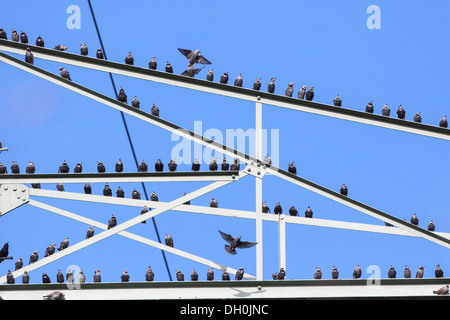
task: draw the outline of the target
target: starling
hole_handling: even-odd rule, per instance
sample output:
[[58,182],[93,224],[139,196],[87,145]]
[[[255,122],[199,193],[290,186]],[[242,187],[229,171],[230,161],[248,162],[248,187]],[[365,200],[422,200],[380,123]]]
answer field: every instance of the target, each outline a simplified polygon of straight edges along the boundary
[[435,273],[435,277],[438,278],[442,278],[444,277],[444,273],[439,264],[436,266]]
[[216,199],[214,198],[212,198],[210,202],[210,207],[218,208],[218,203]]
[[271,165],[272,163],[272,161],[268,154],[267,153],[263,160],[265,163]]
[[22,268],[23,264],[23,262],[22,258],[18,258],[18,259],[15,263],[15,271],[16,271]]
[[423,266],[419,266],[417,271],[416,274],[416,278],[423,278],[424,271],[424,267]]
[[415,225],[418,226],[419,221],[418,218],[414,212],[411,218],[410,222]]
[[439,289],[435,291],[433,291],[434,294],[443,295],[448,294],[449,292],[449,285],[445,285],[447,286],[442,287]]
[[390,114],[390,109],[386,103],[382,109],[382,115],[384,116],[388,116],[389,118]]
[[94,272],[94,278],[93,276],[94,283],[100,283],[101,281],[101,276],[100,272],[102,272],[98,269],[97,268]]
[[191,281],[198,281],[198,274],[196,270],[194,269],[191,274]]
[[121,282],[129,282],[130,277],[126,269],[122,274],[121,277]]
[[148,62],[149,69],[156,70],[157,68],[157,66],[156,57],[152,57],[149,63]]
[[365,111],[369,113],[374,113],[374,107],[372,101],[368,101],[370,102],[366,105],[366,107]]
[[86,280],[83,270],[80,270],[78,274],[78,283],[85,283]]
[[234,82],[234,86],[242,87],[243,83],[242,75],[240,73],[235,80]]
[[138,191],[134,188],[132,192],[132,199],[135,199],[140,200],[140,192]]
[[25,62],[32,64],[34,64],[34,57],[33,53],[32,53],[30,48],[28,48],[26,49],[25,58]]
[[45,43],[41,36],[39,35],[36,40],[36,46],[43,47],[45,47]]
[[214,75],[212,67],[211,69],[209,69],[207,74],[206,76],[206,80],[211,81],[215,80],[214,79]]
[[313,212],[310,207],[311,206],[308,206],[305,212],[305,217],[308,218],[312,218],[313,216]]
[[447,128],[448,126],[448,122],[446,118],[446,116],[443,116],[440,121],[439,124],[440,127]]
[[98,49],[97,49],[96,53],[96,57],[99,59],[104,59],[104,55],[102,49],[100,48]]
[[[9,242],[7,242],[7,244],[6,242],[0,251],[0,258],[4,258],[8,257],[9,251]],[[0,259],[0,264],[3,260]]]
[[24,272],[22,276],[22,283],[24,284],[28,284],[30,279],[30,278],[27,271],[24,271]]
[[94,234],[95,231],[93,226],[89,227],[89,228],[86,233],[86,239],[87,239],[91,238]]
[[7,167],[0,162],[0,174],[7,174]]
[[85,43],[82,43],[80,49],[80,54],[83,56],[87,56],[88,54],[88,48]]
[[216,157],[213,157],[210,162],[209,165],[209,170],[212,171],[217,171],[218,169],[217,161]]
[[233,171],[238,171],[240,168],[240,162],[239,158],[235,158],[232,164],[231,163],[231,167],[230,170]]
[[121,87],[119,91],[118,97],[117,100],[123,103],[127,104],[127,96],[123,88]]
[[144,160],[142,160],[140,164],[138,166],[138,172],[147,172],[148,170],[148,166]]
[[[61,292],[57,291],[55,291],[43,297],[43,300],[65,300],[65,294]],[[48,283],[50,283],[49,281]]]
[[30,257],[29,262],[29,264],[31,264],[37,261],[39,257],[38,252],[39,251],[33,251],[33,252]]
[[55,249],[55,244],[53,243],[49,245],[46,249],[45,254],[44,252],[44,257],[46,257],[52,255],[55,251],[56,247]]
[[8,40],[7,34],[1,27],[0,30],[0,39]]
[[12,174],[20,174],[20,169],[18,165],[15,161],[13,161],[11,166],[11,170]]
[[84,187],[84,190],[85,194],[92,194],[92,189],[89,183],[86,183]]
[[46,273],[43,273],[42,276],[42,283],[51,283],[51,281],[49,277]]
[[162,172],[164,167],[164,165],[160,159],[157,159],[156,163],[155,164],[155,171],[158,172]]
[[420,123],[422,122],[422,118],[419,112],[415,114],[414,119],[413,117],[414,122]]
[[192,66],[188,66],[186,70],[181,73],[181,75],[190,77],[194,77],[204,68],[195,68]]
[[404,278],[411,278],[411,272],[410,268],[406,265],[404,271]]
[[292,97],[294,89],[293,88],[294,84],[293,83],[289,83],[287,88],[285,92],[285,96]]
[[67,283],[73,283],[74,281],[74,276],[72,271],[71,268],[68,268],[67,272],[66,273],[66,279]]
[[98,173],[105,173],[106,171],[105,165],[100,161],[97,161],[97,169]]
[[159,200],[157,195],[156,192],[153,191],[150,197],[150,200],[153,201],[157,201]]
[[175,160],[176,159],[171,159],[168,164],[169,171],[171,172],[175,172],[177,168],[177,164]]
[[211,64],[211,62],[204,57],[199,49],[197,49],[193,51],[191,50],[178,48],[178,49],[189,61],[189,66],[193,66],[195,63],[204,64]]
[[136,95],[133,100],[131,102],[132,107],[137,108],[135,109],[140,109],[140,102],[137,97]]
[[398,107],[397,114],[399,119],[403,119],[404,121],[406,113],[406,112],[401,105]]
[[64,276],[61,270],[59,269],[58,269],[56,277],[57,283],[64,283]]
[[154,116],[159,117],[159,109],[154,103],[151,108],[151,114]]
[[165,71],[168,73],[173,73],[173,68],[170,62],[167,61],[165,68]]
[[66,161],[64,160],[62,164],[59,168],[58,173],[69,173],[70,168],[69,167]]
[[278,201],[274,208],[274,214],[282,214],[282,208],[280,203]]
[[65,191],[64,187],[62,183],[57,183],[56,187],[58,191],[64,192]]
[[61,51],[66,51],[68,50],[67,46],[61,45],[57,45],[53,48],[56,50]]
[[303,100],[305,96],[306,92],[306,87],[307,86],[303,85],[300,90],[299,90],[297,95],[298,99],[299,99]]
[[20,38],[21,42],[25,44],[28,44],[28,38],[27,34],[23,31],[21,31]]
[[254,242],[241,241],[241,236],[235,238],[230,235],[218,230],[223,239],[228,243],[229,243],[229,245],[225,245],[225,251],[230,254],[232,255],[236,255],[237,254],[236,249],[237,248],[241,249],[250,248],[256,245],[258,243]]
[[322,272],[320,268],[318,267],[317,267],[315,272],[314,275],[314,279],[321,279],[322,277]]
[[261,78],[257,78],[253,84],[253,90],[255,90],[259,91],[261,87]]
[[63,76],[63,78],[71,81],[71,78],[69,73],[65,68],[61,67],[59,68],[60,72],[62,78]]
[[74,173],[82,173],[82,163],[80,162],[78,162],[74,169]]
[[207,281],[213,281],[214,279],[214,273],[213,268],[210,267],[207,272]]
[[134,65],[134,59],[130,51],[127,56],[126,56],[124,60],[126,64],[130,65]]
[[435,225],[433,221],[431,220],[429,224],[428,225],[428,231],[435,231]]
[[66,249],[69,245],[69,241],[68,237],[64,237],[66,238],[60,243],[60,248],[59,246],[58,251],[60,251]]
[[268,85],[267,89],[269,93],[274,93],[275,89],[275,82],[276,78],[274,77],[272,77]]
[[340,189],[340,194],[346,196],[348,195],[348,189],[346,185],[344,184],[343,183]]
[[362,274],[361,268],[358,264],[355,268],[355,270],[353,272],[353,279],[358,279],[360,278]]
[[280,268],[280,270],[277,275],[277,280],[284,280],[286,276],[286,272],[284,268]]
[[334,266],[333,265],[332,274],[331,272],[332,278],[333,279],[338,279],[339,275],[339,273],[338,269]]
[[181,271],[177,269],[176,271],[176,275],[177,281],[184,281],[184,275]]
[[333,99],[334,106],[341,107],[342,103],[342,101],[340,97],[339,96],[338,94],[334,100]]
[[107,230],[108,229],[110,229],[116,226],[117,224],[117,220],[115,216],[113,214],[108,222]]
[[293,206],[295,205],[292,205],[289,210],[290,217],[291,216],[298,216],[298,210]]
[[388,277],[389,279],[393,279],[396,278],[396,273],[397,273],[394,267],[392,265],[388,271]]
[[239,268],[236,273],[235,276],[235,280],[242,280],[244,275],[244,268]]
[[314,96],[314,88],[315,87],[311,86],[310,87],[306,93],[305,96],[306,100],[311,101],[313,100]]
[[15,42],[18,42],[20,38],[19,35],[15,29],[13,29],[12,32],[11,36],[11,40]]
[[112,196],[112,190],[107,183],[106,183],[103,190],[103,195],[106,196]]
[[118,172],[123,172],[123,164],[121,160],[122,159],[118,159],[117,163],[115,165],[115,171]]
[[224,73],[220,78],[220,83],[227,84],[228,82],[229,77],[228,76],[228,72],[224,72]]
[[268,205],[267,205],[265,201],[262,203],[262,212],[265,213],[270,213],[270,209]]
[[125,196],[124,191],[119,185],[118,188],[116,191],[116,196],[120,198],[124,198]]
[[173,248],[174,246],[173,239],[170,234],[166,234],[165,237],[165,244],[168,246]]
[[228,171],[230,166],[228,162],[227,161],[226,157],[224,157],[221,165],[221,170],[224,171]]
[[146,281],[150,281],[148,282],[154,281],[154,274],[150,265],[147,269],[146,274],[145,272],[145,277]]
[[35,172],[35,166],[33,162],[31,161],[30,161],[26,168],[26,173],[29,174],[34,174]]
[[230,276],[228,272],[224,270],[222,276],[222,280],[224,281],[228,281],[230,280]]
[[192,164],[192,168],[191,166],[192,171],[199,171],[200,169],[200,164],[198,160],[196,159],[195,158]]
[[[150,211],[145,205],[144,206],[141,211],[141,215],[146,213]],[[146,220],[145,220],[141,222],[143,223],[141,224],[146,224]]]

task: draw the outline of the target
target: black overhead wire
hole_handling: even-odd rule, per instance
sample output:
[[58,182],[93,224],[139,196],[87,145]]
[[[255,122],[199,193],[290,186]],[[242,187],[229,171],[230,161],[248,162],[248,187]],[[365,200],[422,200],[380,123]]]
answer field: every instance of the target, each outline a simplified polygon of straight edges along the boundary
[[[90,0],[87,0],[90,8],[91,13],[96,30],[102,50],[103,51],[104,59],[107,60],[107,56],[96,20],[95,16]],[[138,167],[138,163],[133,145],[132,141],[124,114],[122,111],[120,111],[122,119],[126,132],[135,162],[137,168]],[[170,282],[172,279],[170,271],[164,250],[161,250],[166,267],[169,276]],[[112,73],[109,73],[110,78],[116,98],[117,100],[118,95]],[[158,240],[161,244],[161,241],[156,223],[156,222],[153,216],[152,220]],[[143,182],[141,182],[144,193],[147,200],[149,200],[145,186]]]

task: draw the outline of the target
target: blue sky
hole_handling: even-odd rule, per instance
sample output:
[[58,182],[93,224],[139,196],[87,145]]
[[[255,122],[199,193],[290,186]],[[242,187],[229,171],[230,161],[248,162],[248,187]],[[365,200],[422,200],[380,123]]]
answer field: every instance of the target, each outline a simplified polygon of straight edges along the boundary
[[[389,104],[393,117],[400,104],[406,109],[406,120],[411,121],[414,114],[420,111],[424,123],[437,125],[442,116],[448,114],[450,68],[447,62],[450,49],[448,38],[450,3],[443,1],[375,1],[201,1],[194,4],[180,1],[128,2],[92,1],[108,59],[121,63],[130,50],[137,65],[146,67],[152,56],[156,56],[159,71],[169,60],[179,75],[188,63],[176,48],[199,49],[212,63],[217,81],[223,72],[229,71],[231,84],[240,72],[247,88],[260,76],[264,91],[271,76],[276,78],[276,93],[283,94],[289,82],[294,82],[295,95],[302,85],[315,86],[315,102],[330,103],[338,93],[345,108],[363,110],[371,99],[378,115],[384,104]],[[300,176],[337,191],[344,182],[349,188],[349,196],[392,215],[409,220],[413,212],[419,216],[419,226],[424,227],[433,219],[437,231],[449,232],[448,179],[450,155],[446,141],[264,105],[263,110],[263,129],[279,131],[279,159],[281,168],[286,169],[289,161],[295,161]],[[110,172],[119,157],[124,161],[126,171],[136,171],[120,112],[1,62],[0,62],[1,112],[0,141],[10,150],[0,154],[0,161],[9,167],[14,159],[23,170],[33,160],[39,173],[55,173],[64,159],[72,169],[81,160],[84,172],[95,172],[97,161],[103,161]],[[378,265],[384,279],[391,264],[401,273],[406,264],[414,271],[421,265],[425,266],[425,277],[434,277],[434,268],[439,263],[446,274],[450,268],[449,250],[425,239],[296,225],[287,225],[287,279],[311,279],[316,267],[321,267],[325,278],[331,278],[331,268],[336,265],[342,278],[351,278],[354,267],[360,263],[365,278],[368,265]],[[202,121],[202,130],[217,129],[225,135],[227,129],[254,129],[254,105],[250,102],[114,75],[115,85],[125,89],[129,102],[136,94],[141,102],[141,109],[150,111],[153,102],[160,108],[160,117],[193,131],[195,121]],[[11,29],[24,30],[32,43],[41,34],[48,48],[63,43],[71,53],[78,53],[81,42],[87,43],[91,57],[100,46],[87,1],[24,1],[19,10],[17,1],[2,1],[1,26],[10,36]],[[155,217],[161,238],[170,232],[177,248],[234,268],[245,267],[249,273],[256,275],[255,248],[240,250],[236,256],[226,254],[218,229],[250,241],[255,239],[255,221],[171,211]],[[43,271],[56,283],[56,271],[75,264],[84,270],[88,281],[92,281],[95,268],[102,270],[103,282],[119,282],[121,273],[127,268],[132,281],[143,281],[147,266],[151,265],[159,282],[169,280],[160,250],[117,236],[113,236],[30,273],[32,283],[40,283]],[[58,244],[68,235],[72,245],[84,239],[88,226],[30,206],[23,206],[0,217],[0,244],[9,241],[13,259],[0,264],[0,274],[5,275],[19,256],[26,261],[34,250],[44,251],[50,243]],[[348,221],[383,225],[383,222],[273,176],[263,178],[263,198],[272,209],[280,201],[285,213],[293,203],[301,215],[310,205],[316,218]],[[125,115],[138,160],[144,159],[151,167],[159,157],[167,165],[176,142],[171,140],[171,133]],[[222,208],[254,210],[254,179],[249,177],[194,200],[192,204],[207,205],[214,196]],[[120,223],[141,213],[138,209],[43,199],[42,201],[105,223],[114,213]],[[115,96],[108,74],[67,65],[73,81],[109,96]],[[277,224],[264,222],[264,279],[271,279],[271,274],[278,271]],[[146,183],[147,192],[156,191],[161,201],[169,201],[206,183]],[[196,268],[201,280],[206,279],[207,266],[166,253],[168,263],[173,279],[178,268],[187,276]],[[69,5],[78,5],[81,11],[81,29],[70,29],[66,26]],[[380,6],[381,29],[369,30],[366,25],[369,5]],[[155,231],[151,223],[132,227],[128,231],[156,240]],[[36,60],[35,65],[59,75],[59,63]],[[140,184],[121,185],[129,198],[134,187],[143,193]],[[83,192],[83,185],[65,185],[66,191]],[[93,192],[100,195],[104,185],[96,184]],[[190,170],[190,164],[179,164],[179,170]],[[207,65],[196,77],[205,79]],[[55,190],[53,183],[42,187]],[[115,192],[118,183],[110,186]]]

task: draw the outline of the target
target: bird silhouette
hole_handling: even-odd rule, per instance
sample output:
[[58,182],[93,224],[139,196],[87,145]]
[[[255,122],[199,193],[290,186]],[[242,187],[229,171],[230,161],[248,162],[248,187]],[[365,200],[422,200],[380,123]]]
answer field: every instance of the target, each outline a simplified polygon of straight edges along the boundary
[[231,255],[237,255],[236,248],[242,249],[247,248],[249,248],[254,246],[258,243],[256,242],[241,241],[241,236],[235,238],[230,235],[219,230],[218,230],[220,234],[225,241],[229,243],[229,245],[225,245],[225,251]]

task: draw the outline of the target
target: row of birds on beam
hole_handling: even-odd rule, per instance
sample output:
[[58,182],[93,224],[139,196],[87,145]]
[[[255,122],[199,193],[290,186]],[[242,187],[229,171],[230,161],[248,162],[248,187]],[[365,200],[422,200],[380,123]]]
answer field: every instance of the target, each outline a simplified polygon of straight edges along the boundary
[[[199,68],[194,68],[194,64],[200,64],[207,65],[212,63],[202,55],[199,49],[193,50],[178,48],[179,51],[185,56],[188,61],[187,69],[180,74],[184,76],[194,77],[205,67]],[[314,86],[310,86],[306,91],[307,87],[303,85],[297,94],[297,98],[303,100],[312,101],[314,97]],[[28,44],[28,37],[25,32],[21,32],[20,37],[16,30],[12,30],[11,40],[17,42],[20,40],[23,43]],[[276,77],[272,77],[267,87],[268,93],[275,93],[275,83]],[[25,54],[25,61],[34,64],[34,56],[28,47]],[[290,82],[285,91],[285,96],[292,97],[294,93],[294,84]],[[397,115],[399,119],[406,119],[406,110],[400,105],[397,111]],[[129,65],[134,65],[134,58],[130,51],[125,58],[124,62]],[[243,87],[243,82],[242,74],[239,74],[234,81],[234,86]],[[228,72],[224,72],[221,76],[219,82],[223,84],[228,84],[229,78]],[[157,66],[156,57],[152,57],[148,65],[149,69],[156,70]],[[71,80],[69,72],[62,66],[59,70],[62,77]],[[88,48],[86,44],[82,43],[80,49],[80,54],[84,56],[88,56]],[[380,112],[384,116],[390,116],[391,111],[386,103]],[[443,116],[439,122],[439,127],[448,128],[448,122],[446,116]],[[257,78],[253,84],[253,90],[261,90],[261,78]],[[333,101],[333,105],[337,107],[342,107],[342,100],[338,94]],[[371,100],[366,106],[365,111],[369,113],[374,113],[374,106]],[[212,67],[206,75],[206,80],[210,81],[214,81],[214,75]],[[36,46],[44,47],[46,45],[40,35],[36,40]],[[173,68],[170,62],[166,62],[165,71],[169,73],[174,73]],[[413,122],[422,123],[422,118],[418,111],[413,118]],[[96,52],[97,59],[104,59],[104,55],[100,47]],[[67,47],[63,45],[58,45],[53,48],[60,51],[68,51]],[[8,39],[5,31],[0,28],[0,39]],[[152,115],[153,110],[156,106],[152,105]],[[135,105],[138,101],[133,100]]]

